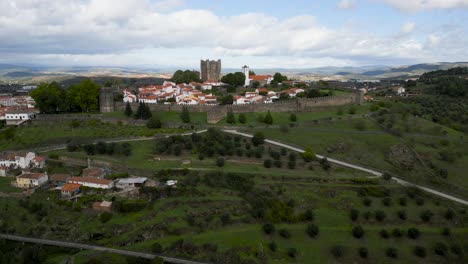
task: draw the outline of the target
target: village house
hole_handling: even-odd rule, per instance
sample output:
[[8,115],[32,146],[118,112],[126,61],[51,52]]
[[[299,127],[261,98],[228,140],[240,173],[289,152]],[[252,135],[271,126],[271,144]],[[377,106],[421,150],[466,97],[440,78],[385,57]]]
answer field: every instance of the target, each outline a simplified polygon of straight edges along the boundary
[[92,205],[92,209],[99,211],[103,211],[110,212],[112,211],[112,207],[113,203],[109,201],[103,201],[101,202],[94,202]]
[[392,91],[396,93],[399,96],[403,96],[405,94],[406,90],[404,87],[400,86],[392,88]]
[[137,96],[133,94],[129,91],[126,89],[122,92],[124,92],[123,102],[126,103],[133,103],[137,102]]
[[58,186],[62,186],[66,184],[71,177],[71,175],[67,174],[52,174],[49,179],[50,184],[53,185]]
[[7,125],[21,125],[21,124],[34,118],[36,118],[36,111],[24,109],[17,109],[13,110],[8,110],[5,114],[5,120],[7,121]]
[[119,179],[116,184],[116,187],[120,189],[132,188],[136,188],[141,187],[144,185],[147,180],[148,179],[143,177],[139,177],[137,178],[129,178]]
[[0,177],[5,177],[7,175],[8,169],[8,168],[4,166],[0,166]]
[[44,173],[24,173],[22,174],[16,178],[16,184],[18,188],[22,188],[27,189],[32,188],[39,187],[47,183],[48,179],[48,175]]
[[113,181],[111,180],[97,178],[89,177],[73,177],[68,180],[68,183],[73,183],[80,184],[85,187],[93,188],[106,189],[111,189],[114,185]]
[[62,198],[68,198],[77,195],[81,190],[80,191],[81,184],[69,183],[67,183],[60,189]]
[[103,178],[105,178],[105,177],[107,174],[105,169],[96,167],[89,167],[84,169],[83,168],[82,175],[84,177]]
[[293,88],[289,89],[282,92],[285,93],[289,95],[291,97],[295,97],[300,93],[304,93],[305,91],[304,89],[298,88]]
[[15,169],[16,168],[26,169],[31,168],[44,168],[45,166],[45,158],[40,156],[36,156],[36,154],[32,152],[25,152],[23,153],[14,153],[4,154],[0,155],[0,166],[2,166]]

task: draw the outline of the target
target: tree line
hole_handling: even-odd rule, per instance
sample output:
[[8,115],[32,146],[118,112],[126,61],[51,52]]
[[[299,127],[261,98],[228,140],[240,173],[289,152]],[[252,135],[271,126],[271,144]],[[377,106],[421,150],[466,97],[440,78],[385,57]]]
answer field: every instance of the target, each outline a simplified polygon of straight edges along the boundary
[[41,113],[73,112],[91,112],[99,110],[99,102],[100,86],[89,79],[83,81],[76,85],[72,85],[67,88],[62,87],[62,85],[57,82],[47,83],[43,83],[31,92],[31,96],[35,101]]

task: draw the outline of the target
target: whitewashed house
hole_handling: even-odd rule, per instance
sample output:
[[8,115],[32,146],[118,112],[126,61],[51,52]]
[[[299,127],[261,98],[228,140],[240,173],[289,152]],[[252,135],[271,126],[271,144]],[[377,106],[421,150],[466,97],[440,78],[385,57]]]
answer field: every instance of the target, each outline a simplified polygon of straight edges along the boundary
[[73,177],[68,180],[68,183],[82,184],[80,185],[91,188],[107,189],[111,189],[114,185],[113,181],[112,180],[96,178],[88,177]]

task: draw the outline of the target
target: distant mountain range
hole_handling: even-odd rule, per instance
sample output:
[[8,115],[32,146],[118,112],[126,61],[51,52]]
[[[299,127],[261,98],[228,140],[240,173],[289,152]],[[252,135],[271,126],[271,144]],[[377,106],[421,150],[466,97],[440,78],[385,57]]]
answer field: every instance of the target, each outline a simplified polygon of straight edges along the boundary
[[[272,74],[276,72],[280,72],[294,78],[306,80],[336,80],[343,81],[356,79],[361,80],[400,79],[416,78],[427,72],[441,69],[445,70],[450,68],[459,67],[468,67],[468,62],[442,62],[438,63],[428,63],[393,67],[391,66],[377,65],[358,67],[325,67],[301,69],[274,68],[268,69],[252,69],[258,74]],[[22,65],[0,64],[0,82],[36,83],[55,80],[60,81],[79,76],[89,77],[104,76],[110,76],[136,78],[150,77],[161,78],[170,78],[172,74],[178,68],[160,68],[156,69],[146,68],[118,67],[91,67],[85,66],[63,67],[56,67],[36,65]],[[239,71],[241,69],[230,68],[223,68],[223,73]]]

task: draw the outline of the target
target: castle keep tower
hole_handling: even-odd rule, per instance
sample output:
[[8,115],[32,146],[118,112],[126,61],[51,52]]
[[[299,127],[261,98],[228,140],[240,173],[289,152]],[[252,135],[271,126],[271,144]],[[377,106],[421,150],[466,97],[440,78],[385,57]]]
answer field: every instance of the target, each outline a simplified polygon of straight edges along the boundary
[[216,61],[214,60],[210,61],[210,60],[203,61],[205,60],[201,60],[201,77],[202,81],[218,81],[220,80],[221,70],[221,61],[220,59]]
[[110,87],[101,87],[100,91],[99,102],[100,112],[102,113],[113,112],[114,110],[114,89]]

